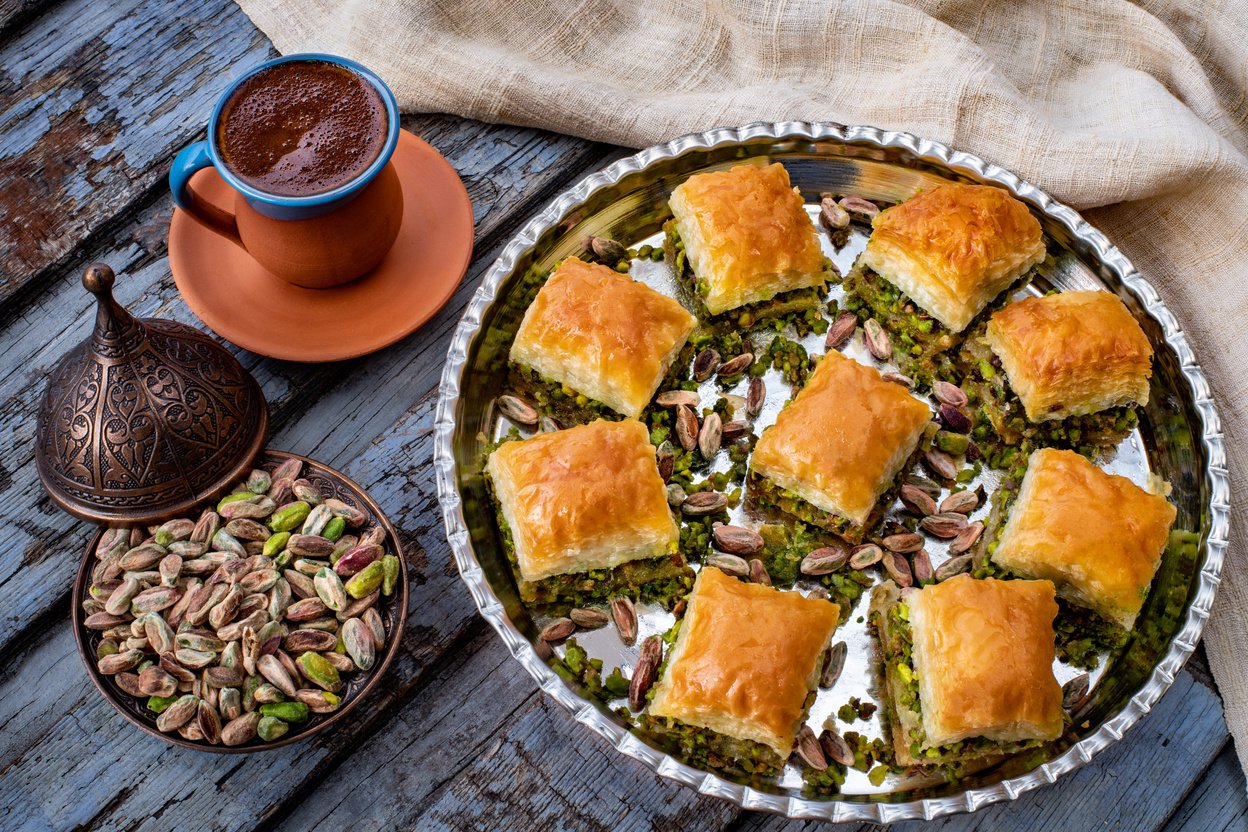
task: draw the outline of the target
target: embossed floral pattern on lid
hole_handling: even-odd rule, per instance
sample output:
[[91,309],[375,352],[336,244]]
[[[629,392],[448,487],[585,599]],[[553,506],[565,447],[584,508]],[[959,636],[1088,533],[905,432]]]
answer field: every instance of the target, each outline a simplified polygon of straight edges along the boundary
[[107,265],[93,264],[83,273],[83,286],[97,297],[97,315],[92,336],[68,353],[52,374],[39,413],[36,464],[43,484],[57,504],[77,517],[104,522],[142,523],[179,513],[224,488],[249,469],[261,449],[267,426],[267,405],[256,381],[221,344],[190,326],[171,321],[133,318],[111,295],[116,276]]

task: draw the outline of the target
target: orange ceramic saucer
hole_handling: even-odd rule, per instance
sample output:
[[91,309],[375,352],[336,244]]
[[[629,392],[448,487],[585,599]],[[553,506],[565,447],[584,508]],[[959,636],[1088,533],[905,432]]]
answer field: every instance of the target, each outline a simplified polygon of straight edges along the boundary
[[[416,330],[446,304],[464,276],[472,253],[474,230],[472,207],[466,190],[456,171],[431,145],[402,130],[392,160],[404,191],[404,217],[395,245],[377,268],[353,282],[326,290],[297,287],[269,273],[237,245],[205,228],[176,208],[169,232],[169,263],[178,288],[191,310],[216,334],[252,352],[279,359],[304,362],[334,361],[361,356],[394,343]],[[195,191],[216,206],[232,209],[234,192],[210,167],[195,174]]]

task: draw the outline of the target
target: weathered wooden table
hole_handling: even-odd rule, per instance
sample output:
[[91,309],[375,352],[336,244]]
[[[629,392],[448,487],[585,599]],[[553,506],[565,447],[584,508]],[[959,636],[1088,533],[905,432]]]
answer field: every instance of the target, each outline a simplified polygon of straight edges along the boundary
[[[406,126],[436,146],[462,174],[476,207],[476,258],[449,306],[413,337],[365,359],[319,366],[288,364],[237,351],[240,359],[260,381],[272,407],[272,446],[310,455],[342,469],[370,490],[402,533],[413,575],[410,620],[403,648],[379,690],[330,735],[260,755],[225,757],[173,748],[133,729],[92,689],[75,650],[68,619],[70,580],[91,529],[55,509],[38,484],[32,460],[36,410],[49,368],[88,332],[93,304],[78,282],[84,263],[103,259],[119,272],[116,296],[136,313],[199,324],[177,295],[165,255],[171,205],[164,178],[175,151],[199,137],[211,104],[235,72],[276,53],[230,0],[171,3],[160,0],[0,0],[0,402],[0,748],[0,829],[245,829],[261,825],[295,829],[794,829],[816,826],[748,813],[658,778],[575,725],[569,716],[542,696],[478,616],[449,559],[431,477],[431,434],[438,379],[451,330],[482,274],[513,230],[559,190],[626,151],[560,135],[431,115],[406,120]],[[1124,741],[1069,778],[1010,804],[940,822],[942,829],[1228,830],[1248,827],[1248,799],[1203,657],[1199,652],[1158,706]]]

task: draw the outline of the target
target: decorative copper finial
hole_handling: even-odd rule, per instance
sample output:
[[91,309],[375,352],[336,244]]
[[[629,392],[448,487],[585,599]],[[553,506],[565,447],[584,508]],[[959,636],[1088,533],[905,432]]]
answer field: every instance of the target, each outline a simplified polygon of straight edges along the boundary
[[97,295],[110,293],[115,281],[115,274],[107,264],[101,263],[92,263],[84,271],[82,281],[85,288],[90,292]]
[[65,510],[81,518],[112,523],[141,524],[186,511],[243,478],[263,447],[267,425],[267,405],[256,381],[221,344],[190,326],[160,319],[136,319],[111,296],[116,275],[107,264],[95,263],[85,269],[81,283],[98,301],[93,335],[66,355],[52,374],[40,409],[36,451],[38,474],[51,497]]

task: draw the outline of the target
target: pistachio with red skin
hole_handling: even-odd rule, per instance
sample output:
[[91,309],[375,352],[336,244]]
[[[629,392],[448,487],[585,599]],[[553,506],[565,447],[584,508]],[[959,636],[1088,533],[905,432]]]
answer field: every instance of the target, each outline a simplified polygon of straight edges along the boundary
[[708,379],[716,372],[721,363],[720,354],[712,348],[706,348],[699,353],[694,360],[692,372],[694,379],[700,382]]
[[829,327],[825,340],[825,346],[827,350],[839,349],[849,342],[858,325],[857,317],[852,313],[843,313],[837,317]]
[[382,556],[383,550],[381,546],[373,544],[359,545],[342,555],[334,565],[334,571],[341,577],[349,577],[356,574]]
[[638,661],[634,669],[629,685],[628,700],[630,708],[636,711],[641,710],[645,703],[645,697],[657,677],[658,670],[662,660],[663,649],[661,636],[651,635],[643,642]]
[[765,383],[761,378],[755,377],[751,377],[747,390],[746,403],[746,415],[751,419],[756,418],[759,414],[765,401],[766,393],[766,387]]

